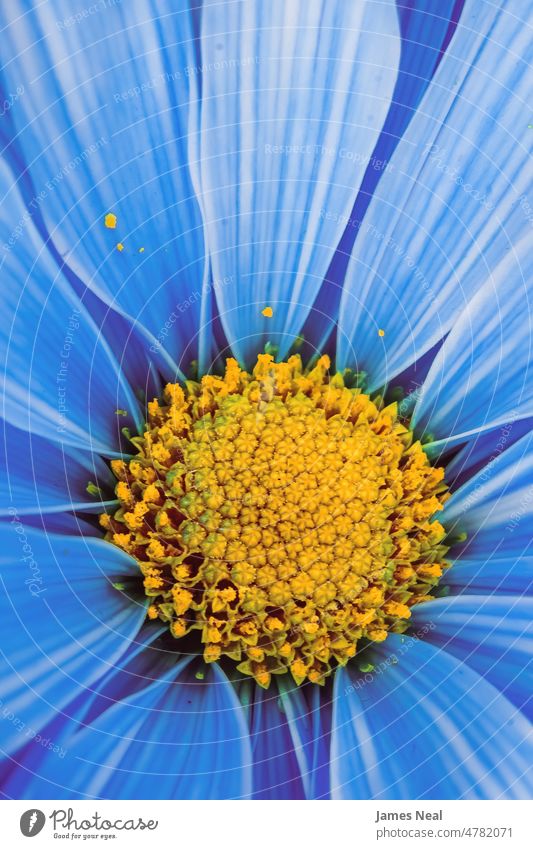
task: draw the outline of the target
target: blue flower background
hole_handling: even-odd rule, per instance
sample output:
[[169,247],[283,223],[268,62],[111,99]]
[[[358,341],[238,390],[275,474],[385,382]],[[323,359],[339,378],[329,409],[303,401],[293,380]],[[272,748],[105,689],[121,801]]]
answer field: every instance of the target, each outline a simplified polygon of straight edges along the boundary
[[[91,4],[13,0],[0,10],[3,56],[1,75],[1,268],[2,449],[0,774],[4,798],[254,798],[463,799],[530,798],[533,788],[531,666],[533,479],[533,407],[531,293],[533,203],[529,151],[533,130],[527,95],[533,52],[530,0],[272,0],[206,0],[202,3],[98,0]],[[367,390],[396,398],[430,457],[444,466],[452,495],[443,512],[452,561],[433,600],[415,607],[408,632],[367,648],[321,688],[279,677],[268,690],[213,663],[200,676],[194,655],[178,653],[164,628],[148,621],[136,561],[104,540],[95,517],[116,504],[109,461],[128,451],[127,433],[143,432],[146,401],[159,395],[165,382],[218,370],[227,355],[250,367],[265,346],[283,360],[297,339],[304,362],[326,351],[339,368],[366,372]],[[103,224],[108,212],[117,216],[116,229]]]

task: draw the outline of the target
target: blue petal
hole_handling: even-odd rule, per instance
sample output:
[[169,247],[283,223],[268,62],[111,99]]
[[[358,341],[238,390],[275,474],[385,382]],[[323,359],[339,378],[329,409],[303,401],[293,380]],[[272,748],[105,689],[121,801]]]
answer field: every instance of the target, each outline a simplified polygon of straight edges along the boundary
[[[157,345],[147,346],[146,339],[140,329],[135,327],[117,311],[112,309],[82,283],[63,265],[69,281],[79,295],[119,364],[121,371],[134,391],[136,397],[143,405],[145,401],[161,396],[163,387],[162,378],[168,371],[168,357],[163,357],[157,351]],[[171,380],[176,380],[176,373],[172,372]]]
[[[395,3],[364,0],[351,5],[335,0],[296,0],[289,4],[268,4],[253,0],[248,3],[203,3],[201,45],[203,63],[201,131],[199,139],[199,185],[217,299],[225,332],[236,356],[249,363],[268,340],[276,344],[283,356],[298,334],[318,292],[346,224],[389,106],[398,68],[400,46]],[[269,305],[274,311],[273,318],[262,317],[262,310]]]
[[402,0],[397,3],[401,37],[401,52],[398,76],[388,114],[365,176],[352,216],[355,221],[360,222],[385,167],[413,116],[442,56],[442,50],[448,38],[450,27],[454,28],[457,22],[451,21],[456,4],[455,0],[439,0],[438,6],[434,0],[416,0],[407,4]]
[[[251,750],[244,715],[232,686],[218,667],[210,667],[204,681],[199,682],[189,670],[190,658],[178,659],[175,654],[173,667],[156,682],[120,700],[103,713],[90,725],[67,740],[68,755],[61,767],[61,781],[69,793],[88,797],[124,799],[221,799],[249,797],[251,790]],[[32,791],[31,784],[27,789],[28,796]]]
[[[107,466],[98,456],[72,449],[65,448],[0,421],[2,440],[2,449],[0,453],[0,486],[6,494],[6,499],[19,515],[78,510],[89,512],[101,512],[115,503],[113,499],[113,478]],[[90,481],[101,489],[100,495],[90,495],[86,489]],[[0,516],[10,515],[8,503],[0,508]],[[106,492],[109,500],[104,500]]]
[[249,723],[253,757],[253,798],[258,799],[305,799],[305,792],[302,780],[299,760],[295,752],[294,742],[282,702],[272,688],[266,691],[255,685],[255,691],[250,707]]
[[346,227],[327,273],[326,278],[303,328],[303,334],[313,353],[317,350],[323,352],[337,320],[343,282],[350,255],[363,217],[389,160],[413,115],[428,85],[456,23],[457,10],[455,0],[439,0],[438,11],[434,0],[420,0],[407,4],[403,0],[397,3],[401,37],[401,49],[399,70],[389,110],[366,171]]
[[466,542],[453,546],[452,553],[453,558],[465,553],[471,558],[480,557],[520,557],[531,553],[531,524],[533,520],[533,499],[531,491],[531,482],[533,474],[533,432],[530,431],[507,450],[497,456],[455,492],[446,504],[439,518],[448,531],[452,539],[463,533],[467,534]]
[[533,637],[531,627],[533,616],[533,598],[485,596],[464,596],[437,600],[413,607],[412,625],[415,629],[429,623],[433,626],[427,631],[427,639],[469,665],[490,682],[532,720],[533,718]]
[[492,593],[518,595],[533,595],[533,556],[507,557],[492,557],[488,555],[484,558],[472,558],[461,556],[454,562],[452,567],[446,571],[441,580],[439,586],[447,588],[450,593],[487,594]]
[[446,481],[451,488],[455,489],[466,481],[485,466],[491,464],[501,453],[507,449],[523,436],[533,430],[533,419],[516,420],[512,416],[505,425],[486,433],[478,434],[472,437],[457,453],[450,462],[446,464]]
[[329,746],[328,741],[331,724],[331,701],[327,700],[321,688],[314,685],[304,688],[295,686],[291,680],[277,679],[280,692],[281,706],[286,716],[301,777],[306,799],[322,799],[329,798]]
[[[93,537],[99,540],[102,540],[102,529],[98,524],[89,520],[88,517],[82,518],[76,513],[53,512],[51,513],[43,512],[38,514],[32,513],[24,514],[24,522],[28,527],[44,531],[48,533],[71,536]],[[12,514],[8,510],[9,518],[3,517],[0,520],[3,526],[12,519]]]
[[83,714],[81,720],[84,724],[89,724],[115,704],[125,698],[130,698],[130,705],[135,704],[134,696],[175,669],[176,663],[180,658],[176,652],[177,645],[174,640],[169,639],[168,627],[159,621],[155,622],[148,621],[130,643],[126,647],[122,655],[113,667],[103,676],[95,687],[92,695],[85,694]]
[[505,697],[470,668],[447,653],[416,639],[390,635],[385,644],[375,650],[374,671],[363,676],[350,666],[336,673],[331,758],[331,785],[334,798],[413,799],[466,799],[529,798],[533,789],[533,776],[529,775],[533,761],[533,748],[528,739],[530,725]]
[[[27,165],[31,182],[28,199],[39,198],[37,206],[56,250],[86,285],[147,333],[157,351],[160,342],[176,363],[186,366],[196,353],[205,258],[202,223],[188,165],[188,131],[192,129],[191,89],[194,85],[194,42],[190,12],[183,1],[170,11],[167,4],[139,0],[134,4],[112,3],[75,21],[71,2],[60,0],[53,5],[43,4],[30,8],[22,1],[3,6],[1,23],[12,46],[10,61],[4,64],[6,93],[24,86],[24,96],[19,98],[8,116],[13,122],[14,154]],[[108,211],[117,214],[117,229],[106,229],[103,218]],[[122,254],[115,249],[118,242],[125,244]]]
[[529,233],[505,255],[493,271],[490,278],[465,307],[438,353],[428,374],[413,414],[412,423],[417,429],[431,434],[434,449],[452,445],[473,434],[490,430],[509,421],[533,416],[533,367],[531,363],[531,351],[533,347],[533,326],[523,317],[531,312],[533,263],[531,237]]
[[[120,427],[128,424],[138,428],[142,425],[138,403],[96,325],[83,304],[70,287],[42,241],[33,220],[29,217],[6,163],[0,163],[0,194],[5,197],[0,209],[0,241],[4,246],[0,264],[4,283],[2,312],[0,318],[0,358],[4,366],[4,374],[2,415],[13,425],[67,445],[92,449],[99,453],[112,453],[119,448]],[[116,408],[126,409],[130,416],[117,422]]]
[[74,792],[62,782],[66,762],[68,771],[76,766],[70,748],[71,740],[81,727],[90,722],[118,701],[142,690],[176,665],[176,652],[162,652],[154,647],[163,629],[151,622],[144,625],[113,666],[91,690],[80,689],[74,700],[51,720],[46,726],[37,729],[25,728],[24,733],[27,744],[0,764],[0,784],[11,798],[84,798],[83,786]]
[[522,196],[527,202],[529,142],[525,110],[532,47],[528,29],[520,15],[483,0],[469,0],[464,7],[456,32],[406,132],[390,160],[363,221],[347,273],[339,317],[338,364],[368,371],[371,389],[385,384],[438,343],[448,332],[474,294],[494,272],[503,257],[531,228]]
[[23,747],[0,761],[0,785],[8,798],[19,799],[84,798],[76,793],[69,793],[62,782],[65,761],[69,762],[68,738],[75,728],[76,720],[83,710],[83,697],[78,697],[68,710],[68,714],[63,711],[58,713],[44,726],[35,728],[23,723],[21,729],[21,738],[23,738]]
[[[79,691],[95,682],[122,654],[127,643],[135,636],[145,616],[145,604],[134,601],[112,583],[139,579],[138,565],[120,550],[100,539],[48,534],[24,524],[15,513],[9,521],[0,524],[1,551],[2,605],[0,629],[2,696],[5,707],[27,727],[41,729],[57,711],[61,711]],[[23,745],[26,741],[15,723],[3,721],[2,726],[2,748],[11,751]]]

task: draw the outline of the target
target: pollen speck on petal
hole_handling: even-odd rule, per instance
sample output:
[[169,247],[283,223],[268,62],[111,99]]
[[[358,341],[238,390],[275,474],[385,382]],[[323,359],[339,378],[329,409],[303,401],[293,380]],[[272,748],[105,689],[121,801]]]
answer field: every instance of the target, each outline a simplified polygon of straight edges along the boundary
[[273,315],[273,310],[272,308],[267,306],[262,311],[262,315],[270,319]]
[[106,227],[110,229],[115,229],[117,224],[117,218],[115,214],[111,213],[107,213],[105,216],[104,222]]

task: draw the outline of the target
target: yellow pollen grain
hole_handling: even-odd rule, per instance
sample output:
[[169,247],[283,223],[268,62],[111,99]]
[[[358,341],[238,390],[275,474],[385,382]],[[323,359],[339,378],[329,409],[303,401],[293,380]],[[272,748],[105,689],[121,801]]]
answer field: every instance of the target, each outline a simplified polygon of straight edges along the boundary
[[105,227],[111,229],[115,229],[117,224],[117,216],[113,213],[106,213],[104,220]]
[[107,539],[137,557],[149,601],[148,618],[165,622],[176,640],[195,631],[206,663],[227,657],[262,687],[269,687],[273,675],[290,672],[298,685],[306,681],[322,684],[335,667],[353,659],[360,639],[378,642],[407,628],[413,605],[428,600],[446,565],[445,529],[433,517],[449,497],[441,469],[433,468],[393,404],[388,405],[346,385],[341,374],[329,375],[329,357],[321,357],[312,370],[304,370],[299,355],[277,364],[270,355],[262,354],[250,374],[229,358],[224,377],[211,375],[184,385],[168,384],[161,399],[150,402],[145,433],[132,441],[138,452],[131,461],[112,461],[120,507],[112,518],[101,519]]
[[171,622],[170,627],[170,633],[176,638],[184,637],[187,632],[187,628],[186,623],[182,620],[176,619]]
[[145,489],[143,493],[143,500],[146,502],[157,502],[159,498],[159,491],[157,487],[153,484],[149,484]]
[[385,335],[385,330],[380,328],[378,331],[378,335],[381,337],[384,337]]
[[124,250],[124,246],[123,243],[119,242],[120,243],[117,243],[116,247],[119,252],[121,252]]
[[117,496],[123,504],[128,505],[133,503],[134,499],[129,486],[126,482],[122,481],[118,481],[116,488],[116,492]]
[[273,315],[273,311],[272,307],[266,306],[262,311],[262,315],[270,319]]
[[127,468],[126,463],[122,460],[112,460],[110,465],[113,472],[116,478],[120,480],[124,480]]
[[218,660],[221,654],[221,650],[219,646],[215,645],[207,645],[204,650],[203,658],[206,663],[214,662]]
[[165,555],[165,548],[161,542],[156,539],[152,539],[149,544],[147,551],[148,556],[152,559],[162,559]]
[[128,548],[131,537],[130,533],[115,533],[112,535],[112,539],[115,544],[128,551]]

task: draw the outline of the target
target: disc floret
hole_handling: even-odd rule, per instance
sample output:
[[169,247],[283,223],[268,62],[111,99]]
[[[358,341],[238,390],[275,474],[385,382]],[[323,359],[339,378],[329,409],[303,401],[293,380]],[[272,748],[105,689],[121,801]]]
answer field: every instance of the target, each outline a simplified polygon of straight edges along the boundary
[[397,408],[347,385],[341,374],[329,377],[329,357],[321,357],[313,369],[305,372],[297,355],[280,364],[266,354],[260,355],[251,375],[228,358],[224,377],[206,376],[199,382],[166,385],[163,401],[150,401],[145,434],[132,440],[138,453],[131,461],[112,461],[120,507],[113,516],[100,517],[108,539],[138,559],[149,601],[148,618],[165,621],[176,639],[198,631],[206,663],[228,657],[237,663],[237,669],[267,688],[272,675],[290,671],[297,684],[307,680],[321,684],[336,664],[344,665],[354,654],[361,638],[378,641],[406,629],[413,605],[428,599],[445,566],[444,527],[433,517],[447,498],[443,469],[431,466],[421,446],[398,415]]

